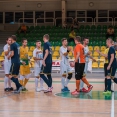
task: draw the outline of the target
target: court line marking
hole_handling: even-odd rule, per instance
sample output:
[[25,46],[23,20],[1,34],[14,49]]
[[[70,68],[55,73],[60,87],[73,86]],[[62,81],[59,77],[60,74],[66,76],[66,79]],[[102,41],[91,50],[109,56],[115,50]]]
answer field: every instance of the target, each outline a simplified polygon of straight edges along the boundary
[[[111,117],[114,117],[114,93],[113,91],[112,95],[111,108]],[[114,91],[114,81],[112,84],[113,89]]]

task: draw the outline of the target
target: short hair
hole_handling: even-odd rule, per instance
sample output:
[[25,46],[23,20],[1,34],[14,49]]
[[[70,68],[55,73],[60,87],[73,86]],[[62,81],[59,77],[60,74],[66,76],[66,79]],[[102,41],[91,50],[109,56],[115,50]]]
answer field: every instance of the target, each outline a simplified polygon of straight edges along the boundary
[[43,37],[47,39],[48,41],[49,39],[49,34],[45,34]]
[[25,38],[22,39],[22,43],[25,42],[23,41],[28,39]]
[[39,40],[37,40],[36,43],[38,42],[42,42]]
[[64,42],[62,41],[67,40],[67,38],[62,38],[61,42]]
[[89,41],[89,38],[88,37],[84,37],[83,40],[84,42],[87,38]]
[[113,43],[113,42],[112,38],[109,38],[106,40],[111,42],[109,43]]
[[6,40],[7,42],[10,37],[11,39],[11,36],[10,36],[9,37],[8,36]]
[[76,36],[75,39],[76,40],[79,42],[81,42],[81,37],[80,36]]
[[15,42],[17,39],[16,35],[12,35],[11,37]]

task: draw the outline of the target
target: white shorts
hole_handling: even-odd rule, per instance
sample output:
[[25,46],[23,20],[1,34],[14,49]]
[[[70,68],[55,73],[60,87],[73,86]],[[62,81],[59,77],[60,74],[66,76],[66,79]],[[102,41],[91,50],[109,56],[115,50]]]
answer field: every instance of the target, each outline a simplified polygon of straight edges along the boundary
[[34,76],[39,76],[41,69],[40,67],[34,67]]
[[84,72],[86,76],[88,69],[88,62],[86,62],[85,65]]
[[72,67],[71,69],[70,65],[67,65],[62,62],[60,64],[60,74],[62,75],[66,75],[70,73],[72,73]]
[[24,78],[29,79],[31,76],[31,74],[27,74],[29,75],[20,75],[20,80],[23,80]]
[[11,61],[4,61],[4,68],[5,74],[9,74],[11,65]]

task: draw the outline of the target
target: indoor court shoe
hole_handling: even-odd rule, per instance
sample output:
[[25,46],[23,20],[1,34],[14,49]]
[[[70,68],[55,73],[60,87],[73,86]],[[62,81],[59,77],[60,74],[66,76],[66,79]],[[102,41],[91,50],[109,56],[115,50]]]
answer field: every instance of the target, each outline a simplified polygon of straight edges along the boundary
[[36,90],[36,92],[45,91],[45,88],[44,87],[40,88],[37,87]]
[[69,92],[70,91],[68,87],[64,87],[65,89],[65,91]]
[[107,91],[102,93],[105,95],[111,95],[111,91]]
[[5,92],[9,92],[11,90],[9,88],[5,88],[4,90]]
[[8,89],[11,91],[13,91],[13,87],[12,87]]
[[66,92],[65,87],[62,89],[61,88],[61,92]]
[[46,93],[52,92],[52,88],[48,88],[48,89],[43,92]]
[[87,93],[91,91],[93,87],[91,84],[88,88]]
[[87,90],[84,88],[83,88],[79,91],[82,92],[87,93]]
[[76,90],[70,93],[73,95],[78,95],[80,93]]

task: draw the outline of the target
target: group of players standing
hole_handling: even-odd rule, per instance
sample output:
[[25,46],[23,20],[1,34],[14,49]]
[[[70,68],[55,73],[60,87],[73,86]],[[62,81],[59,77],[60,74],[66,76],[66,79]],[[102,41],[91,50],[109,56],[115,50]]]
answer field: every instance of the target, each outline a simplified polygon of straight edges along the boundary
[[[81,43],[81,38],[80,36],[76,36],[74,40],[74,41],[76,45],[74,49],[74,52],[71,48],[67,46],[68,44],[66,37],[62,39],[62,45],[60,48],[60,59],[61,57],[60,66],[60,72],[62,76],[61,81],[62,87],[61,91],[63,92],[70,91],[68,87],[69,82],[72,77],[73,72],[71,67],[75,67],[76,88],[75,91],[71,92],[72,95],[77,95],[81,92],[83,92],[87,93],[91,91],[93,87],[87,80],[86,77],[88,66],[88,62],[90,57],[93,61],[97,61],[91,56],[91,51],[90,53],[88,47],[89,39],[84,37],[83,42],[83,46]],[[13,91],[13,89],[11,86],[11,80],[15,83],[16,87],[16,90],[14,90],[14,93],[20,93],[20,91],[27,91],[26,86],[27,83],[30,77],[30,70],[29,65],[30,59],[28,55],[27,39],[23,38],[22,41],[22,45],[20,48],[16,41],[16,37],[17,36],[13,35],[9,37],[8,36],[7,43],[4,47],[5,57],[4,64],[5,76],[4,83],[5,87],[5,91]],[[41,49],[41,41],[39,40],[36,41],[36,47],[33,52],[33,58],[35,62],[34,72],[35,78],[35,89],[37,92],[42,91],[44,91],[44,93],[52,92],[53,89],[52,84],[52,78],[51,74],[52,70],[52,49],[51,45],[49,41],[49,36],[50,35],[46,34],[43,37],[44,44],[43,47],[43,52]],[[109,93],[112,91],[111,88],[111,80],[112,78],[115,83],[117,83],[117,79],[115,78],[116,66],[115,50],[113,46],[112,45],[112,39],[108,38],[110,39],[107,39],[108,52],[104,53],[103,55],[100,51],[96,51],[106,58],[107,60],[108,58],[108,62],[105,66],[105,92],[103,93]],[[69,57],[68,55],[70,51],[74,53],[74,55],[75,59],[73,63],[69,63]],[[48,89],[44,90],[46,89],[43,87],[43,82],[47,83]],[[88,89],[84,89],[84,83],[87,85]],[[40,89],[38,86],[38,82],[40,79]],[[20,77],[18,81],[19,70],[20,72]]]

